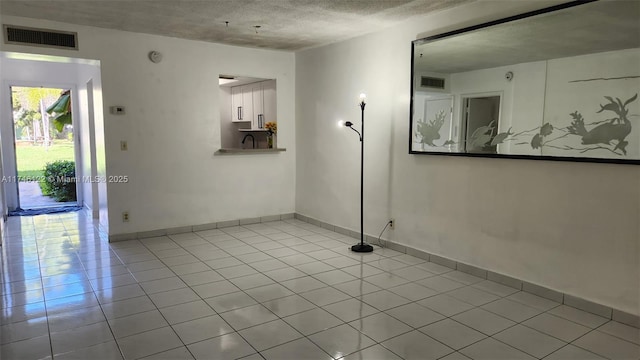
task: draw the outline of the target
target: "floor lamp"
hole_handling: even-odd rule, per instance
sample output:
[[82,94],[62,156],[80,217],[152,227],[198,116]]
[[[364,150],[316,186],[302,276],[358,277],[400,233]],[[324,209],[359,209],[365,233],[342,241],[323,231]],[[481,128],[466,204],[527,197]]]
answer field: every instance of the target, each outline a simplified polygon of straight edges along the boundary
[[364,240],[364,218],[363,213],[364,205],[363,207],[364,193],[364,111],[366,103],[365,102],[366,95],[364,93],[360,95],[360,101],[359,105],[361,109],[361,131],[359,132],[353,128],[353,123],[348,121],[344,125],[348,127],[357,133],[358,133],[361,144],[361,181],[360,185],[361,189],[360,195],[360,236],[361,238],[360,243],[352,246],[351,250],[355,252],[373,252],[373,246],[365,243]]

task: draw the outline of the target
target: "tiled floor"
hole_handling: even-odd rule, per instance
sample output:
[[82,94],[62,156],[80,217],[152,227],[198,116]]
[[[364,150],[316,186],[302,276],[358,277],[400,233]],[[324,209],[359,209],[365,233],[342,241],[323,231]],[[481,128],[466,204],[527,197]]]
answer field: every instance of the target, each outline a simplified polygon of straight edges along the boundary
[[377,248],[373,254],[358,255],[347,250],[354,239],[295,220],[281,221],[108,244],[85,213],[10,218],[2,252],[1,359],[152,359],[449,359],[640,359],[640,330],[526,293],[390,250]]

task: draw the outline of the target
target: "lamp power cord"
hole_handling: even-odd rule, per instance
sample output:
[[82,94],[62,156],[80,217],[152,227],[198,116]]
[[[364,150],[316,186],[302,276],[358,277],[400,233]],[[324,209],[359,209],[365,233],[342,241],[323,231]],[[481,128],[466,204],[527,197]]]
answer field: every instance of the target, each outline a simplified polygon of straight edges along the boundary
[[385,247],[381,242],[381,237],[384,232],[392,223],[392,222],[393,221],[389,220],[384,227],[380,233],[377,240],[377,245],[382,248],[386,248]]

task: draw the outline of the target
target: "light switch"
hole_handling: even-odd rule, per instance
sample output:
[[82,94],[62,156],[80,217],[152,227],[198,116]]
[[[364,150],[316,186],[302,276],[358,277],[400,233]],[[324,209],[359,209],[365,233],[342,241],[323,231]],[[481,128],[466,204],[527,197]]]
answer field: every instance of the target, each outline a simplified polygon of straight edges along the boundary
[[124,115],[125,113],[125,107],[123,106],[111,106],[110,109],[110,113],[116,115]]
[[120,143],[121,151],[127,151],[128,149],[128,145],[126,141],[121,141]]

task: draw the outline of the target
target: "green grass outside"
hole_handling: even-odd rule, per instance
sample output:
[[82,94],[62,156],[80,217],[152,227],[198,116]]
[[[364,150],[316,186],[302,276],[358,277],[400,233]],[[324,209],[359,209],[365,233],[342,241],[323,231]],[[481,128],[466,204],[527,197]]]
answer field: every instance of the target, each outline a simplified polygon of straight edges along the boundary
[[40,144],[35,145],[27,142],[18,142],[16,145],[16,151],[18,176],[21,178],[34,178],[42,176],[44,168],[47,163],[59,160],[66,160],[75,161],[74,157],[73,142],[66,140],[54,140],[54,144],[46,148]]

